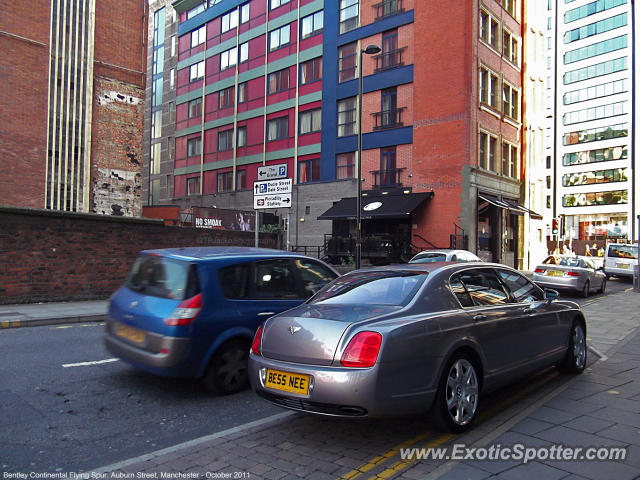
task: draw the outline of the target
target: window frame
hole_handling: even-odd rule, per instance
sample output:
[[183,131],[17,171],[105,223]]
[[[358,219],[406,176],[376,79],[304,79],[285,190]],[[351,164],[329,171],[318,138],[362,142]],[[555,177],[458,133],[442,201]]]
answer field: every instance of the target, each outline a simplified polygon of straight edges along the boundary
[[[267,142],[276,141],[285,139],[289,138],[289,132],[288,134],[289,124],[289,115],[279,117],[270,119],[267,122]],[[270,126],[274,124],[276,125],[275,131],[277,135],[271,139],[271,130]],[[286,135],[283,135],[284,129],[285,123],[286,125]]]
[[217,151],[221,152],[233,150],[233,128],[229,129],[217,131]]
[[[299,135],[304,135],[316,133],[320,132],[322,127],[322,111],[321,106],[317,108],[301,111],[299,113]],[[306,120],[307,115],[310,117],[309,122],[309,131],[303,131],[303,126]],[[318,126],[317,124],[317,129],[314,129],[316,114],[320,118]]]
[[[269,40],[268,51],[271,52],[275,51],[290,45],[291,41],[291,24],[286,24],[269,32]],[[278,39],[277,45],[275,47],[273,42],[275,33],[277,33]],[[286,41],[283,41],[283,33],[286,29]]]
[[[300,39],[303,40],[317,35],[323,32],[324,26],[324,12],[325,11],[321,10],[301,18]],[[310,33],[305,34],[305,21],[311,18],[311,28]],[[316,28],[317,18],[320,18],[319,22],[320,24],[319,28]]]

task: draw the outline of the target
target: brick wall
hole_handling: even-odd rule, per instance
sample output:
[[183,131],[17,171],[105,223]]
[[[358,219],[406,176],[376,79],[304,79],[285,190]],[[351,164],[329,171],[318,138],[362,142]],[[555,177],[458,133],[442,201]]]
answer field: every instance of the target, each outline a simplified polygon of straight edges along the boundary
[[[20,209],[0,207],[0,275],[0,304],[106,299],[122,284],[133,260],[140,250],[181,246],[207,246],[223,245],[254,246],[254,232],[236,232],[164,226],[161,221],[86,214],[74,214],[35,209]],[[275,235],[261,233],[259,246],[275,248],[277,239]]]

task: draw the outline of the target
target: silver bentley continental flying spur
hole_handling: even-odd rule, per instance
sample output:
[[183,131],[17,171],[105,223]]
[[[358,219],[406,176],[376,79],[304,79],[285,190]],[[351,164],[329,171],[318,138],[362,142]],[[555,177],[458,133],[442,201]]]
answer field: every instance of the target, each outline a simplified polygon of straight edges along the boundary
[[366,417],[415,414],[431,411],[442,428],[456,432],[468,429],[477,413],[481,394],[538,370],[553,365],[566,372],[581,373],[586,365],[586,320],[579,306],[573,302],[557,300],[557,291],[541,289],[515,270],[503,265],[484,263],[428,263],[396,265],[358,270],[333,280],[302,305],[269,318],[256,332],[249,357],[249,378],[256,393],[274,404],[299,411],[345,417]]

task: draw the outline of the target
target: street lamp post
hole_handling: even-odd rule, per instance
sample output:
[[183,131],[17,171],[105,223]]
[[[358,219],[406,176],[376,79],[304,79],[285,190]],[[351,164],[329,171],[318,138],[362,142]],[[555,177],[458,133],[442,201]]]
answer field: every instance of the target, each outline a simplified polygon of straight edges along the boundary
[[362,106],[363,84],[363,54],[371,55],[379,53],[381,50],[379,46],[375,45],[368,45],[365,49],[361,49],[359,55],[359,76],[358,99],[358,111],[359,115],[358,124],[358,148],[357,171],[357,190],[356,213],[357,232],[356,241],[356,269],[361,268],[362,233],[362,221],[361,216],[362,204],[362,139]]

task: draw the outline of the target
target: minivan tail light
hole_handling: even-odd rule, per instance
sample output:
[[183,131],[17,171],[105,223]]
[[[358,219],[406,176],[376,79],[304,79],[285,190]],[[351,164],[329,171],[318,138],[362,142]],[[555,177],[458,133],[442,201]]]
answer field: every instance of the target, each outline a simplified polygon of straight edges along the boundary
[[251,350],[254,355],[260,355],[260,348],[261,338],[263,327],[261,326],[263,325],[259,326],[254,336],[254,338],[251,346]]
[[369,331],[364,331],[355,335],[349,343],[341,359],[341,364],[345,367],[363,368],[372,366],[376,363],[381,344],[382,338],[381,333]]
[[169,326],[184,326],[192,323],[200,312],[202,308],[202,294],[198,294],[191,298],[184,300],[174,309],[169,318],[164,319],[164,322]]

